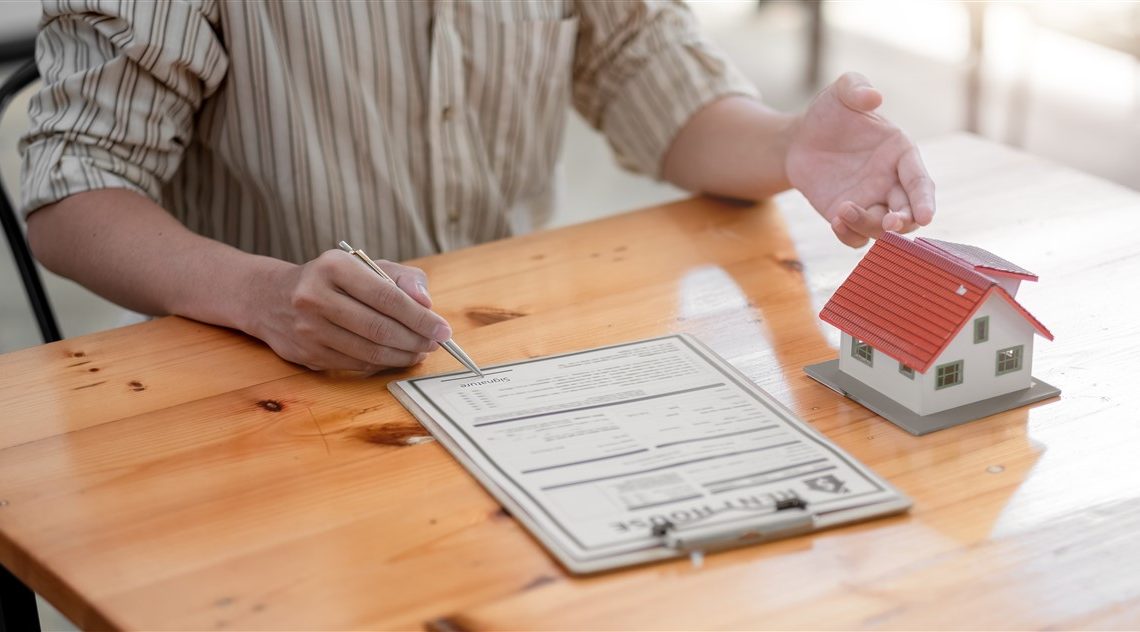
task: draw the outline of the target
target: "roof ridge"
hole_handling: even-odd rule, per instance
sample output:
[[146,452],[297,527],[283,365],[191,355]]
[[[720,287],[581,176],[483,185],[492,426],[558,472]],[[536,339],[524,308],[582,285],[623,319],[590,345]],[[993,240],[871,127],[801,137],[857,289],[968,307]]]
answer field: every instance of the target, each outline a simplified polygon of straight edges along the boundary
[[943,252],[932,245],[920,240],[912,240],[896,232],[889,231],[883,233],[879,240],[896,247],[962,280],[971,282],[975,286],[982,288],[983,292],[991,286],[996,285],[997,281],[990,277],[982,274],[960,260]]
[[915,241],[938,250],[944,254],[956,259],[984,274],[994,274],[1005,277],[1010,276],[1024,280],[1038,281],[1038,276],[1034,273],[1015,263],[979,246],[948,241],[925,237],[916,237]]

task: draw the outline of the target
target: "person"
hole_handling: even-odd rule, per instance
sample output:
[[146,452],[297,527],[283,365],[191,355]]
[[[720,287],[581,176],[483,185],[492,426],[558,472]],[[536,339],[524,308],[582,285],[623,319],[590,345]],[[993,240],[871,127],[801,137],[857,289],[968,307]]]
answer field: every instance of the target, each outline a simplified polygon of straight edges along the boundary
[[[45,266],[126,307],[149,315],[174,314],[247,332],[265,342],[282,358],[315,369],[375,370],[416,364],[452,334],[448,323],[432,312],[424,272],[394,262],[504,237],[541,225],[551,210],[553,172],[569,104],[606,136],[620,165],[696,192],[756,200],[798,187],[843,243],[856,248],[886,230],[907,231],[932,220],[934,187],[910,138],[876,112],[883,97],[861,74],[846,74],[820,92],[801,114],[783,114],[767,107],[729,62],[699,35],[692,14],[681,3],[653,0],[561,0],[378,2],[44,0],[36,59],[45,83],[29,104],[31,128],[23,140],[23,200],[31,248]],[[376,256],[400,288],[382,282],[334,245],[344,237]]]

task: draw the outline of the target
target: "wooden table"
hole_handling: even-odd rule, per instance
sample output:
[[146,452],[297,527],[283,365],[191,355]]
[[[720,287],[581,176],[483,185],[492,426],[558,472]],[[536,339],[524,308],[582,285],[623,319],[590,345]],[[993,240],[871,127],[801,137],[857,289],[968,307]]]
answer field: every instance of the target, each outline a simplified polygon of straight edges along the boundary
[[[488,364],[680,331],[696,335],[833,440],[912,496],[915,509],[902,516],[711,556],[700,570],[681,560],[582,579],[570,577],[437,444],[409,441],[425,433],[384,389],[393,373],[366,379],[309,372],[279,360],[257,340],[174,317],[0,356],[0,561],[82,627],[159,629],[332,628],[919,628],[1134,627],[1140,624],[1140,437],[1140,299],[1140,194],[965,135],[925,144],[925,155],[939,186],[940,217],[922,234],[984,246],[1041,275],[1040,284],[1025,284],[1019,297],[1057,336],[1036,346],[1035,375],[1064,389],[1063,397],[925,437],[911,436],[804,376],[802,366],[836,356],[837,333],[815,315],[862,254],[842,247],[795,193],[752,208],[699,198],[421,260],[433,280],[433,297],[468,352]],[[413,373],[450,371],[454,360],[439,352]]]

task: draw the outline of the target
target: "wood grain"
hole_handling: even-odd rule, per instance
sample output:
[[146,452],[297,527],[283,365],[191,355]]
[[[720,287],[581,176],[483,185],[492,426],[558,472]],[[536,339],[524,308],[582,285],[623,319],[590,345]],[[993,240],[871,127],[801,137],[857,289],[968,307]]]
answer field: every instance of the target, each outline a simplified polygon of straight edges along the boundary
[[1135,279],[1140,275],[1140,194],[973,138],[959,135],[926,144],[925,157],[939,185],[939,217],[924,235],[984,246],[1040,274],[1041,283],[1024,285],[1019,297],[1057,336],[1036,346],[1035,374],[1065,391],[1060,398],[917,439],[804,377],[802,365],[834,357],[838,334],[815,316],[861,255],[838,244],[798,194],[750,207],[701,198],[420,260],[432,280],[432,296],[467,351],[486,364],[680,331],[693,333],[820,430],[909,494],[917,504],[908,515],[711,556],[700,570],[678,561],[586,578],[571,578],[387,395],[387,380],[454,369],[453,359],[438,353],[411,371],[364,378],[315,374],[281,361],[258,342],[233,332],[172,318],[0,356],[0,560],[82,627],[162,629],[529,628],[585,629],[802,628],[1133,628],[1140,624],[1139,488],[1130,468],[1140,444],[1135,362],[1140,346]]

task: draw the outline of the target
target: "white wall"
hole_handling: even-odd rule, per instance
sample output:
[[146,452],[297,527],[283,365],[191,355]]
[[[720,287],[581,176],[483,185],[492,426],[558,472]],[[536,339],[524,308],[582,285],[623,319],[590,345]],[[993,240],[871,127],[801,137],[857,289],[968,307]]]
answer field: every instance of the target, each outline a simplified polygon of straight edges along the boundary
[[913,380],[900,373],[898,361],[878,350],[874,350],[872,367],[851,356],[853,337],[843,332],[841,339],[839,362],[840,370],[864,383],[910,409],[921,414],[922,392],[917,382],[921,376],[916,372]]
[[[997,281],[1000,286],[1012,296],[1016,297],[1021,281],[1020,279],[1013,278],[995,275],[987,275]],[[981,273],[986,275],[986,271],[979,271]]]
[[[1005,300],[993,293],[920,380],[922,395],[921,414],[928,414],[1029,387],[1034,339],[1034,328]],[[1001,376],[996,376],[996,351],[1019,344],[1024,346],[1021,370]],[[964,360],[964,379],[963,384],[935,390],[936,366],[957,360]],[[989,315],[989,341],[977,344],[973,342],[973,319]]]
[[[1034,329],[1009,303],[996,295],[991,295],[925,374],[916,373],[912,381],[898,371],[898,361],[878,350],[874,352],[873,366],[869,366],[851,356],[852,340],[850,335],[842,333],[839,354],[839,369],[922,416],[1029,387],[1031,378]],[[1024,346],[1021,370],[1000,376],[996,376],[996,351],[1020,344]],[[936,366],[958,360],[964,360],[963,384],[940,389],[935,388]],[[973,343],[974,319],[989,316],[989,340],[984,343]]]

